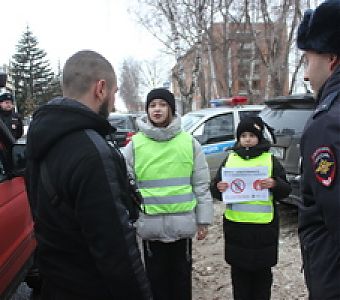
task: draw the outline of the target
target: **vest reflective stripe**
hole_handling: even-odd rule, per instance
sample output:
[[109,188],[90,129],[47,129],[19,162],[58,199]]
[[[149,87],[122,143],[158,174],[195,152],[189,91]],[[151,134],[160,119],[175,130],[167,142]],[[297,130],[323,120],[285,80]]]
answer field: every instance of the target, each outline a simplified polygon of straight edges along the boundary
[[227,205],[229,209],[236,211],[242,212],[259,213],[264,212],[262,213],[267,213],[272,212],[272,207],[269,205],[258,205],[243,203],[244,204],[236,203],[234,204],[229,204]]
[[147,204],[168,204],[183,203],[191,201],[193,199],[194,195],[191,193],[192,194],[180,195],[165,196],[159,197],[144,197],[144,203]]
[[138,187],[141,188],[151,188],[167,186],[187,185],[189,185],[191,182],[191,178],[187,177],[182,177],[178,178],[160,179],[156,180],[140,181],[138,183]]
[[133,136],[134,156],[134,168],[139,188],[144,200],[143,208],[147,214],[177,213],[190,211],[194,209],[196,205],[196,200],[192,192],[191,179],[193,168],[193,144],[192,137],[188,133],[182,132],[172,139],[167,141],[156,141],[149,138],[141,132]]
[[[228,204],[225,211],[224,215],[226,219],[236,222],[252,223],[256,223],[263,224],[270,223],[273,219],[274,215],[273,198],[270,193],[269,200],[263,200],[253,201],[238,203]],[[272,153],[264,153],[257,157],[247,160],[243,159],[234,152],[229,155],[229,156],[227,161],[225,165],[227,167],[245,167],[268,166],[268,177],[272,176]]]

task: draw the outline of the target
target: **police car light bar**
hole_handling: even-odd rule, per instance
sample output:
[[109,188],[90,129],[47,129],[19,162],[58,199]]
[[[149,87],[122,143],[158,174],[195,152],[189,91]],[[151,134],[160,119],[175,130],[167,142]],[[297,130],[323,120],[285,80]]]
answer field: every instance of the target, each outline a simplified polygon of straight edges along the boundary
[[248,101],[247,97],[243,96],[235,96],[231,98],[229,98],[213,99],[209,101],[211,107],[228,106],[230,106],[243,105],[248,103]]

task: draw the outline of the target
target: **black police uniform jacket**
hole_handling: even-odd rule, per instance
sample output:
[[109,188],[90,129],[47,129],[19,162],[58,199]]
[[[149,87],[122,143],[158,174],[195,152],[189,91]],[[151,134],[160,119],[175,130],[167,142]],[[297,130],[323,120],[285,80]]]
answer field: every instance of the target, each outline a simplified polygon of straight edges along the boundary
[[[109,146],[104,137],[114,129],[105,119],[78,102],[70,99],[57,98],[42,107],[35,113],[28,132],[27,149],[26,183],[35,224],[35,232],[38,244],[37,260],[40,272],[47,281],[77,294],[86,299],[150,299],[149,288],[135,238],[135,232],[131,224],[127,207],[127,180],[125,162],[119,151]],[[39,175],[41,161],[45,161],[50,179],[50,183],[54,188],[59,201],[51,201]]]
[[[276,181],[275,187],[271,189],[273,195],[274,205],[274,217],[271,223],[265,224],[256,224],[235,222],[228,220],[223,216],[223,226],[225,242],[225,258],[226,262],[233,266],[247,270],[252,271],[274,266],[277,262],[278,254],[279,224],[279,217],[277,209],[276,201],[288,196],[291,190],[290,184],[287,181],[285,172],[282,166],[276,158],[272,155],[272,166],[273,164],[272,176]],[[256,146],[249,148],[239,147],[237,146],[232,150],[245,159],[250,159],[268,151],[271,145],[265,140],[264,140]],[[221,168],[225,166],[228,155],[221,165],[216,175],[211,184],[211,191],[214,198],[222,200],[221,194],[218,190],[216,185],[221,179]]]
[[301,140],[302,168],[302,196],[303,202],[299,212],[299,234],[302,250],[305,276],[311,299],[340,299],[340,183],[339,178],[340,148],[340,67],[338,67],[333,74],[326,82],[319,93],[317,101],[317,108],[307,123]]
[[6,111],[0,110],[0,117],[6,125],[12,134],[15,139],[19,139],[22,136],[23,132],[23,126],[22,121],[20,115],[13,111]]

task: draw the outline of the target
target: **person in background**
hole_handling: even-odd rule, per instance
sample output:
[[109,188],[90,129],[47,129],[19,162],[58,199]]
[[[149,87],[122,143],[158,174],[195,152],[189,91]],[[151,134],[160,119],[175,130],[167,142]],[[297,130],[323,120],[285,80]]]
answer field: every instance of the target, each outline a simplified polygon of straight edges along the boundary
[[123,156],[118,149],[111,147],[105,139],[113,130],[107,119],[109,112],[114,109],[115,95],[118,89],[116,77],[113,67],[103,56],[93,51],[85,50],[74,54],[66,61],[63,71],[63,97],[53,99],[35,112],[27,136],[27,151],[26,186],[35,223],[35,232],[38,245],[37,250],[37,264],[43,279],[41,299],[46,300],[140,299],[147,300],[152,299],[151,292],[141,258],[131,217],[134,213],[128,184],[126,166]]
[[147,273],[155,300],[188,300],[192,298],[192,240],[197,230],[197,240],[205,239],[208,230],[207,226],[213,222],[213,207],[211,195],[209,189],[209,172],[205,157],[198,142],[189,134],[181,130],[181,120],[176,111],[174,95],[166,89],[158,88],[150,91],[147,96],[146,105],[146,115],[136,121],[140,130],[126,147],[124,151],[128,169],[136,181],[144,200],[143,210],[137,222],[137,232],[143,241],[144,258]]
[[2,120],[6,125],[12,134],[15,139],[19,139],[22,136],[23,132],[23,124],[21,118],[18,113],[15,112],[14,105],[13,100],[14,102],[13,95],[10,93],[6,92],[0,95],[0,117]]
[[260,117],[249,117],[241,120],[237,128],[237,142],[221,165],[211,184],[211,191],[214,198],[222,200],[222,193],[231,188],[231,183],[222,181],[222,168],[233,168],[256,167],[262,166],[267,167],[268,173],[266,177],[259,181],[258,189],[269,189],[269,199],[227,204],[223,219],[223,226],[225,242],[225,260],[231,267],[231,275],[234,300],[267,300],[271,298],[272,273],[271,268],[277,264],[278,256],[279,220],[276,201],[288,196],[291,190],[283,168],[277,159],[269,152],[270,144],[263,136],[265,124]]
[[304,76],[305,80],[310,82],[315,96],[316,108],[306,125],[301,140],[302,170],[301,192],[302,196],[302,204],[299,208],[299,217],[298,228],[303,260],[304,274],[310,300],[323,300],[340,299],[340,183],[339,179],[340,147],[340,0],[330,0],[322,3],[314,10],[307,10],[298,29],[297,42],[298,48],[304,51],[305,63],[305,71]]

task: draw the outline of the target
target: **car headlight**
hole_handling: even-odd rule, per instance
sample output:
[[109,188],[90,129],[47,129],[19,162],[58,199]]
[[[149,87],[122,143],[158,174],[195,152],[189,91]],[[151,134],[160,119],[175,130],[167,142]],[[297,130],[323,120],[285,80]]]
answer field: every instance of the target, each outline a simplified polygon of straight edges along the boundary
[[281,160],[285,159],[284,158],[284,148],[280,147],[271,147],[270,150],[271,153],[277,158]]

